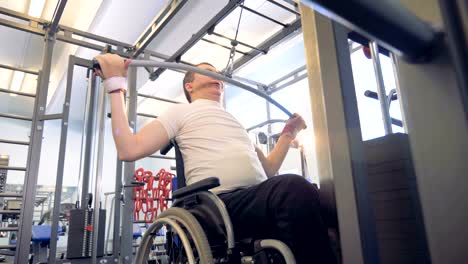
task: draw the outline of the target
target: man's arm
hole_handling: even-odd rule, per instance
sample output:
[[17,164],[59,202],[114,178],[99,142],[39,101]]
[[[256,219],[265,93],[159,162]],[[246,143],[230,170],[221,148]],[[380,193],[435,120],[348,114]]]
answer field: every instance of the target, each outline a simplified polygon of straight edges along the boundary
[[290,143],[294,140],[296,136],[299,131],[306,128],[305,122],[302,117],[296,114],[292,119],[288,120],[283,131],[280,136],[274,149],[270,152],[268,156],[265,156],[261,149],[257,147],[255,148],[260,161],[266,173],[267,177],[271,177],[275,175],[278,171],[282,164],[290,147]]
[[157,151],[169,143],[169,139],[166,131],[160,122],[156,120],[154,120],[142,128],[138,133],[134,134],[131,131],[128,125],[128,120],[125,111],[125,106],[122,92],[110,93],[111,109],[112,131],[119,159],[127,161],[133,161],[147,156]]
[[[112,131],[119,159],[127,161],[133,161],[149,155],[160,149],[169,143],[169,139],[166,131],[160,122],[155,120],[148,124],[137,133],[133,134],[128,125],[128,119],[126,115],[124,98],[125,84],[121,84],[111,81],[104,85],[108,89],[111,105],[111,113]],[[113,77],[121,78],[126,77],[126,73],[128,65],[123,59],[116,55],[109,54],[99,55],[96,58],[99,62],[102,72],[99,73],[103,79],[108,80]]]

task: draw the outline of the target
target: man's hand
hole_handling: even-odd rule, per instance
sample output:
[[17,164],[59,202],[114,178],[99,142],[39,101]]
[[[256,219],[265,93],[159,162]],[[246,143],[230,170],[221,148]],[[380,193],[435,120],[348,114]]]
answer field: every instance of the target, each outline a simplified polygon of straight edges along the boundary
[[96,72],[100,77],[104,79],[103,84],[108,93],[121,92],[126,92],[127,88],[126,86],[127,82],[126,78],[127,72],[128,67],[131,61],[130,60],[124,61],[124,59],[117,55],[113,54],[105,54],[94,57],[98,62],[101,69]]
[[127,72],[128,66],[129,65],[131,61],[130,60],[124,61],[124,59],[119,56],[115,54],[112,54],[108,53],[106,54],[98,55],[94,58],[98,61],[101,68],[101,72],[98,73],[103,79],[107,79],[113,77],[125,77],[127,76]]
[[293,117],[287,121],[285,126],[281,134],[283,137],[283,135],[288,137],[294,140],[299,131],[300,131],[307,128],[307,127],[304,120],[299,114],[295,113]]

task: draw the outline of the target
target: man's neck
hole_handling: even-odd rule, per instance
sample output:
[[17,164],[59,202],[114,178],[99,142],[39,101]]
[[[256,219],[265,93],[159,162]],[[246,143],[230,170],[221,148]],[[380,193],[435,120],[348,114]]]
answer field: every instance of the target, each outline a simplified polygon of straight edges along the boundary
[[195,102],[196,100],[201,99],[213,101],[219,103],[221,103],[221,99],[219,98],[192,98],[192,102]]

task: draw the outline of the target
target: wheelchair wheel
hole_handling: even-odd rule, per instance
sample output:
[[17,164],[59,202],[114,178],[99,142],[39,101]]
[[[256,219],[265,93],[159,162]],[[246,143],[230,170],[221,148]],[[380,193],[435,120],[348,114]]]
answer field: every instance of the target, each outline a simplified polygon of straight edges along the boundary
[[151,259],[155,259],[157,263],[190,263],[188,264],[196,263],[209,264],[213,263],[213,259],[208,241],[204,232],[195,217],[186,210],[181,208],[171,208],[160,214],[153,224],[148,228],[143,237],[136,256],[136,263],[147,263]]

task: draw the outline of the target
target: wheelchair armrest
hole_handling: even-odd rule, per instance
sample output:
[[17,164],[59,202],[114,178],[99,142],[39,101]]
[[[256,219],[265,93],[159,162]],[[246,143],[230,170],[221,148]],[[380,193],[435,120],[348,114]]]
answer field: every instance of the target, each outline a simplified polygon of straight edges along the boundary
[[213,188],[220,186],[220,182],[218,178],[216,177],[210,177],[197,182],[177,190],[173,192],[173,199],[181,198],[182,197],[198,192],[203,191],[207,191]]

